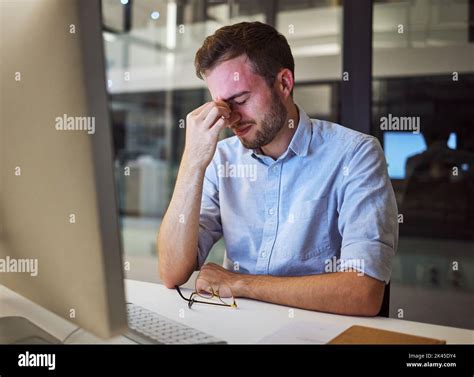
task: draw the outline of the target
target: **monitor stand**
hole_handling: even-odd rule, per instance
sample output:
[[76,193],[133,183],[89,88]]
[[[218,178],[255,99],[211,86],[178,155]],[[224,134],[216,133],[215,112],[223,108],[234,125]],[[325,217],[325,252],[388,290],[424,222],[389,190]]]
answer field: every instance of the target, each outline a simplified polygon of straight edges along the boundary
[[0,344],[61,344],[62,342],[33,323],[24,317],[14,316],[8,317],[0,317]]

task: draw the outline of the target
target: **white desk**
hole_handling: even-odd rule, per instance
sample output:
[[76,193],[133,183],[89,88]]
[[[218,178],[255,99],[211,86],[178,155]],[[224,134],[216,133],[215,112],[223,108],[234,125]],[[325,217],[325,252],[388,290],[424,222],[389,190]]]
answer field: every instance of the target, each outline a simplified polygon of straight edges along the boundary
[[[170,290],[162,285],[131,280],[125,280],[127,300],[154,311],[171,319],[196,328],[231,343],[238,343],[242,344],[255,343],[290,323],[295,322],[312,322],[320,324],[337,324],[349,327],[356,324],[446,340],[448,344],[474,344],[474,331],[469,330],[380,317],[372,318],[344,316],[309,311],[297,309],[293,309],[293,319],[289,315],[289,307],[282,306],[244,299],[237,299],[239,308],[235,310],[228,308],[196,304],[193,309],[189,309],[186,302],[180,298],[175,290]],[[0,316],[18,315],[25,317],[56,337],[62,340],[76,328],[74,324],[46,310],[0,285]],[[79,331],[68,339],[68,343],[105,343],[109,344],[122,343],[132,343],[127,338],[119,337],[104,341],[84,331]],[[188,296],[191,291],[185,289],[183,293]]]

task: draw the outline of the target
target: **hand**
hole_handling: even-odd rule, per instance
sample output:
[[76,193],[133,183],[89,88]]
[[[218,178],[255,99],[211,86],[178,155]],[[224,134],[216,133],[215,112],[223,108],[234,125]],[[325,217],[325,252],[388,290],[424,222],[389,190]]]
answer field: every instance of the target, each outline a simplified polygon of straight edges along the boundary
[[219,132],[225,127],[240,119],[239,115],[232,114],[229,106],[223,101],[218,100],[206,103],[188,114],[186,120],[186,140],[185,145],[184,160],[188,163],[201,167],[205,169],[210,163],[215,152],[218,139]]
[[[232,272],[216,264],[212,263],[209,263],[201,267],[201,270],[199,274],[198,281],[202,279],[214,286],[220,285],[224,285],[230,288],[234,297],[240,296],[241,292],[241,288],[244,281],[245,275]],[[221,289],[220,293],[221,297],[230,297],[230,292]],[[207,290],[207,287],[201,287],[205,290]]]

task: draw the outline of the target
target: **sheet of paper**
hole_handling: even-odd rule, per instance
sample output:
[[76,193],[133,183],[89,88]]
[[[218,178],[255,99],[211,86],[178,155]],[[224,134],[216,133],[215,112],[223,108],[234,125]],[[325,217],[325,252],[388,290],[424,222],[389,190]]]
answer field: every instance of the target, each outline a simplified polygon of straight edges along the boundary
[[350,327],[350,325],[330,324],[318,322],[301,321],[297,321],[288,324],[271,334],[261,339],[258,343],[263,344],[325,344],[345,330]]

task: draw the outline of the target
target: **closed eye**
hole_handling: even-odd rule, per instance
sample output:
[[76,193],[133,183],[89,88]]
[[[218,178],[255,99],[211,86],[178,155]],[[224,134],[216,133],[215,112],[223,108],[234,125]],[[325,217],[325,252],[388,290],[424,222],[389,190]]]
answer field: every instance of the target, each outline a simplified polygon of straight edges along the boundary
[[237,105],[241,105],[245,104],[247,100],[248,100],[250,96],[248,95],[243,95],[239,97],[236,97],[240,99],[238,100],[234,99],[231,101]]

